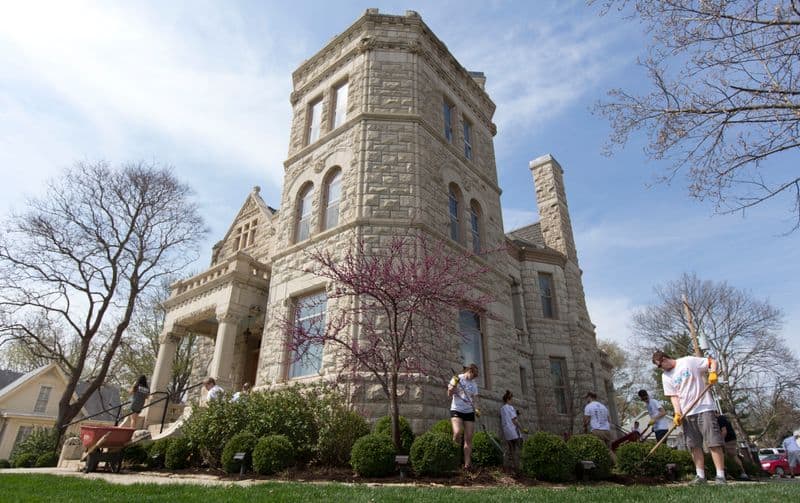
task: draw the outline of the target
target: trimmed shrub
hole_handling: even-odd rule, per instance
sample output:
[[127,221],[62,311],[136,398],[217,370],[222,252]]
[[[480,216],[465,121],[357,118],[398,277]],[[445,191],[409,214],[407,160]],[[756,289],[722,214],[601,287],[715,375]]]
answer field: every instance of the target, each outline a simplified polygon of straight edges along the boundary
[[453,433],[451,419],[442,419],[434,424],[430,429],[429,432],[442,433],[448,435],[452,438]]
[[58,465],[59,455],[54,452],[46,452],[37,457],[34,466],[40,468],[49,467],[54,467]]
[[197,450],[204,461],[213,467],[219,467],[222,451],[226,443],[233,435],[242,431],[252,431],[248,426],[248,410],[247,405],[251,400],[232,402],[225,400],[211,400],[203,408],[193,404],[193,410],[182,430],[183,434]]
[[0,459],[0,469],[4,469],[11,468],[11,463],[6,459]]
[[193,447],[190,440],[185,437],[173,438],[167,448],[165,453],[164,464],[165,468],[170,469],[184,469],[191,466],[191,460],[193,452]]
[[348,410],[339,410],[330,414],[321,422],[317,444],[315,450],[315,458],[321,464],[327,466],[347,466],[349,462],[352,448],[357,439],[369,433],[369,427],[367,421],[356,412]]
[[13,463],[13,468],[28,468],[33,467],[37,459],[37,455],[31,452],[27,452],[18,455],[14,458]]
[[139,444],[135,444],[125,448],[123,454],[123,461],[130,466],[140,466],[148,464],[149,458],[149,452],[145,447]]
[[285,469],[292,464],[295,456],[295,450],[289,439],[283,435],[270,435],[262,438],[257,442],[253,450],[252,457],[253,468],[258,474],[267,475],[276,473]]
[[37,458],[43,454],[56,451],[56,445],[55,432],[53,428],[43,428],[37,427],[22,441],[15,445],[10,455],[10,461],[13,466],[18,466],[17,458],[25,454],[31,454],[34,460],[30,462],[30,457],[26,457],[27,467],[33,466]]
[[622,445],[616,450],[617,460],[617,466],[621,472],[634,476],[642,476],[662,478],[666,475],[666,465],[672,462],[672,450],[667,446],[662,444],[650,457],[646,457],[655,444],[655,442],[630,442]]
[[551,433],[543,432],[537,432],[531,436],[524,442],[521,457],[522,470],[529,476],[545,481],[561,482],[573,479],[574,468],[577,461],[574,454],[567,446],[562,438]]
[[684,476],[694,474],[695,472],[694,462],[690,451],[676,449],[671,451],[671,462],[676,464],[679,476]]
[[317,445],[319,432],[316,414],[319,409],[319,405],[315,403],[318,398],[315,394],[319,388],[305,388],[298,386],[264,393],[258,392],[252,393],[246,402],[247,410],[247,424],[237,431],[250,431],[258,438],[273,435],[283,435],[287,437],[294,449],[296,460],[302,463],[310,461]]
[[[501,448],[497,448],[500,444],[500,440],[498,436],[484,431],[476,432],[473,438],[473,446],[471,458],[474,465],[484,467],[502,466],[503,462],[503,458],[504,454]],[[492,437],[497,444],[492,442]]]
[[436,476],[444,475],[457,469],[459,465],[460,448],[452,440],[452,436],[445,433],[430,431],[416,438],[411,446],[409,459],[412,467],[417,474]]
[[383,433],[372,433],[358,439],[354,444],[351,453],[350,463],[356,473],[361,476],[368,477],[381,477],[386,476],[394,472],[396,451],[390,437]]
[[[240,473],[243,464],[246,472],[251,466],[252,453],[257,441],[256,437],[251,432],[242,432],[235,435],[226,443],[221,456],[221,462],[224,470],[228,473]],[[240,452],[244,452],[246,457],[241,461],[234,460],[234,456]]]
[[168,448],[173,439],[171,438],[164,438],[155,441],[148,447],[148,455],[147,466],[150,468],[160,468],[164,467],[166,454]]
[[587,434],[581,435],[574,435],[567,441],[567,445],[575,455],[578,462],[585,460],[593,461],[596,467],[588,472],[591,478],[597,480],[607,479],[610,476],[613,463],[610,452],[603,441],[594,435]]
[[[399,415],[400,439],[400,445],[398,450],[398,454],[409,454],[410,450],[415,438],[409,422],[405,417]],[[373,433],[388,435],[391,440],[392,435],[391,426],[391,416],[385,416],[377,420],[373,428]]]

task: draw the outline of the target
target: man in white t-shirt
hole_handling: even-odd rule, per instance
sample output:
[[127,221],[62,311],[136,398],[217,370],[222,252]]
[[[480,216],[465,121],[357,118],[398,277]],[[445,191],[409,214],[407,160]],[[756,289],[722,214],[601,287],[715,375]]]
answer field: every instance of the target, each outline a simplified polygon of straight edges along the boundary
[[[659,350],[653,354],[652,362],[663,371],[662,379],[664,394],[670,398],[675,412],[673,422],[676,426],[682,425],[687,446],[691,451],[696,470],[696,477],[690,484],[697,485],[706,483],[703,447],[704,443],[709,447],[716,470],[716,484],[725,484],[724,443],[716,417],[716,406],[712,396],[706,389],[706,373],[708,385],[717,383],[717,362],[711,358],[688,356],[676,359]],[[688,408],[697,400],[692,410]]]
[[666,416],[666,412],[661,403],[653,398],[650,398],[647,391],[643,389],[638,391],[639,398],[645,403],[650,419],[649,426],[652,426],[657,442],[665,435],[669,429],[671,422]]
[[585,432],[590,432],[601,439],[606,445],[611,453],[613,459],[615,460],[615,455],[611,449],[611,445],[614,439],[612,435],[610,427],[609,414],[607,407],[598,401],[596,393],[591,391],[586,394],[587,403],[584,409],[584,414],[583,423]]
[[224,395],[224,391],[222,387],[216,384],[215,379],[211,377],[207,377],[203,382],[205,388],[207,392],[206,399],[207,402],[213,400],[221,399]]

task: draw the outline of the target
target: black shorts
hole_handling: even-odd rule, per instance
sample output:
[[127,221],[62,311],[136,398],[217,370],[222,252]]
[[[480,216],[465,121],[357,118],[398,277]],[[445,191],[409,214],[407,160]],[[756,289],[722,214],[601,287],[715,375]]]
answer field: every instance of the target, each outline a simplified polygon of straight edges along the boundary
[[454,418],[459,418],[466,422],[475,422],[475,412],[465,413],[454,410],[451,410],[450,413],[451,418],[456,417]]

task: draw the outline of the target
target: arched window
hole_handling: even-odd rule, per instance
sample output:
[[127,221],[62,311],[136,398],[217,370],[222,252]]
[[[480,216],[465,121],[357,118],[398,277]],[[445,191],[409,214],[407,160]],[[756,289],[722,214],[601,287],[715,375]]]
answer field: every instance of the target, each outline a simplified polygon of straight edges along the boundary
[[338,225],[339,217],[339,207],[341,192],[341,185],[342,173],[340,169],[335,168],[335,171],[329,175],[325,186],[325,205],[323,218],[324,226],[323,230],[329,229]]
[[450,231],[451,240],[452,239],[457,242],[462,242],[462,238],[460,214],[462,204],[461,193],[456,184],[450,184],[449,189],[449,209]]
[[298,200],[296,216],[296,227],[295,242],[307,240],[310,234],[310,229],[312,210],[313,185],[308,183],[301,191],[298,197]]
[[470,228],[472,239],[472,249],[475,254],[479,254],[482,248],[481,237],[481,214],[480,205],[474,200],[472,200],[470,206]]

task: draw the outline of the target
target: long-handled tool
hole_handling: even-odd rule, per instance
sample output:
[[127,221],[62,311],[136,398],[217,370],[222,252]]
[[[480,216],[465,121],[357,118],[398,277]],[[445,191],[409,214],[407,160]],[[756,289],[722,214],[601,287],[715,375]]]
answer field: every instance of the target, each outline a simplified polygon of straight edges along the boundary
[[[709,383],[705,387],[701,393],[697,397],[689,406],[686,410],[682,411],[684,418],[695,407],[706,393],[711,389],[712,385],[713,384]],[[673,423],[673,424],[667,432],[656,444],[648,453],[643,460],[645,460],[656,451],[656,450],[669,436],[677,427],[677,424]]]
[[[476,423],[480,414],[478,410],[476,409],[472,400],[468,393],[461,383],[457,376],[459,375],[454,372],[451,368],[451,371],[456,379],[456,386],[460,388],[463,391],[464,397],[468,403],[472,406],[476,417]],[[500,452],[501,456],[504,456],[504,452],[502,448],[499,444],[494,438],[486,429],[485,425],[482,422],[480,425],[482,430],[487,436],[496,449]]]

